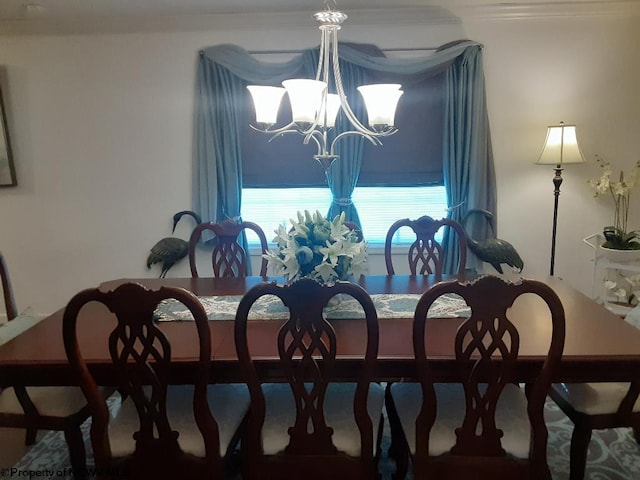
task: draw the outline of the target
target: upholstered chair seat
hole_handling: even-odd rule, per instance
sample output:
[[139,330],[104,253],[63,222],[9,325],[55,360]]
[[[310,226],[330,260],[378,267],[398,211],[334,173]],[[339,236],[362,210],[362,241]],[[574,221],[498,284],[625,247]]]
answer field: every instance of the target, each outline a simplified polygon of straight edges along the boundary
[[[554,388],[555,392],[560,394],[570,402],[575,410],[588,415],[611,414],[617,412],[622,401],[628,393],[630,384],[622,382],[606,382],[604,383],[578,383],[554,384]],[[635,412],[640,412],[640,397],[635,402],[632,410]]]
[[569,480],[582,480],[585,475],[588,451],[592,430],[626,427],[632,427],[636,440],[640,442],[640,383],[625,383],[607,382],[605,383],[565,383],[553,384],[549,395],[560,408],[574,424],[574,428],[571,439]]
[[[224,457],[249,408],[250,401],[247,387],[243,384],[216,384],[208,386],[207,397],[210,410],[214,417],[220,419],[218,423],[219,432],[220,456]],[[196,424],[193,409],[193,385],[170,386],[167,393],[167,407],[168,415],[172,428],[179,432],[178,443],[180,447],[185,453],[200,457],[206,457],[204,440]],[[111,452],[114,457],[124,457],[132,454],[135,450],[135,441],[131,433],[139,422],[139,418],[133,401],[129,398],[123,402],[117,415],[109,426],[109,439],[111,447]]]
[[[37,407],[40,414],[46,416],[50,416],[61,417],[71,415],[77,412],[87,404],[84,395],[79,387],[28,387],[26,390],[30,398]],[[0,412],[14,414],[24,414],[13,387],[10,387],[0,392]]]
[[[87,404],[84,395],[79,387],[27,387],[26,390],[31,400],[37,407],[39,415],[55,417],[66,417],[74,414],[83,408]],[[19,315],[9,322],[0,325],[0,345],[9,341],[38,323],[41,319],[31,313],[26,312]],[[14,388],[10,386],[0,391],[0,413],[24,415],[24,411],[18,399]]]
[[[528,458],[530,450],[531,427],[527,415],[527,401],[523,390],[514,384],[507,384],[499,400],[496,412],[496,426],[503,431],[502,446],[509,455],[524,459]],[[465,399],[463,388],[461,384],[435,384],[435,390],[438,406],[436,419],[431,431],[429,443],[429,455],[438,456],[450,451],[456,442],[455,430],[460,424],[460,418],[464,417]],[[421,385],[417,383],[394,383],[391,387],[391,392],[403,430],[406,436],[407,444],[412,455],[416,454],[415,421],[422,405],[422,394]]]
[[[352,406],[356,388],[356,383],[329,383],[324,402],[324,413],[327,426],[333,428],[332,441],[338,451],[343,452],[353,457],[360,457],[360,434],[353,415]],[[287,428],[295,423],[296,408],[289,384],[264,384],[263,388],[265,403],[265,420],[262,431],[264,455],[275,455],[284,451],[288,444],[290,439]],[[381,415],[384,402],[384,388],[376,383],[371,383],[369,387],[369,393],[367,401],[367,409],[373,425],[373,431],[377,432],[380,425]],[[378,446],[374,441],[374,456]]]
[[[38,430],[55,430],[64,432],[65,440],[69,449],[70,463],[78,480],[86,475],[86,463],[84,442],[80,426],[89,416],[88,408],[80,387],[29,387],[0,383],[0,427],[25,428],[25,444],[30,445],[36,442]],[[6,344],[22,333],[36,326],[41,318],[30,313],[28,308],[20,314],[15,299],[8,269],[3,255],[0,251],[0,278],[7,322],[0,324],[0,345]],[[0,382],[2,382],[2,375],[0,371]]]

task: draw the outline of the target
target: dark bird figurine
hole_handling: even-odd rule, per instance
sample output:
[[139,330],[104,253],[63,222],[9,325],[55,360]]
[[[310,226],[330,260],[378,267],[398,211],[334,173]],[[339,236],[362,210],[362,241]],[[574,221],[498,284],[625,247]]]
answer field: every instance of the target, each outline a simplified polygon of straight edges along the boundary
[[[151,249],[147,261],[147,268],[156,263],[162,262],[162,269],[160,274],[160,278],[164,278],[169,270],[176,263],[188,255],[188,241],[175,237],[166,237],[157,242]],[[201,218],[195,212],[189,211],[183,211],[176,213],[173,217],[173,224],[172,233],[174,232],[179,221],[184,215],[188,215],[194,218],[197,224],[201,223]]]
[[492,230],[494,230],[493,223],[493,214],[488,211],[480,209],[471,209],[465,215],[463,222],[466,234],[468,246],[472,253],[474,253],[478,259],[490,264],[501,274],[504,273],[500,264],[506,264],[513,268],[517,268],[520,273],[525,265],[523,261],[512,244],[504,240],[495,238],[489,238],[479,241],[472,238],[468,233],[466,229],[468,218],[473,214],[482,214],[487,220]]

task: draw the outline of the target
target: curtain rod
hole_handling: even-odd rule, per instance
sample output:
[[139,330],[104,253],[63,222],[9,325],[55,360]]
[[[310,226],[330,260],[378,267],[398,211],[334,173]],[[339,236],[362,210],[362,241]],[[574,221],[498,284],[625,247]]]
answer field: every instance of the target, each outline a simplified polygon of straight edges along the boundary
[[[407,48],[381,48],[380,50],[384,52],[393,52],[416,51],[435,51],[440,47],[409,47]],[[302,53],[304,50],[250,50],[249,53],[252,54],[291,54]]]

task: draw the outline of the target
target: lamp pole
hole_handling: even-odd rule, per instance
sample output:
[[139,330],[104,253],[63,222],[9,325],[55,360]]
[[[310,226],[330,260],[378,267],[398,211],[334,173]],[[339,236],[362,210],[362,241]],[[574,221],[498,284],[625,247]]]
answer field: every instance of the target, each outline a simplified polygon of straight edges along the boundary
[[552,237],[551,248],[550,271],[550,275],[553,276],[554,274],[555,254],[556,238],[557,227],[558,206],[560,191],[560,187],[563,181],[563,179],[561,175],[562,169],[560,164],[558,164],[555,169],[555,175],[553,179],[554,189],[554,211],[553,216]]

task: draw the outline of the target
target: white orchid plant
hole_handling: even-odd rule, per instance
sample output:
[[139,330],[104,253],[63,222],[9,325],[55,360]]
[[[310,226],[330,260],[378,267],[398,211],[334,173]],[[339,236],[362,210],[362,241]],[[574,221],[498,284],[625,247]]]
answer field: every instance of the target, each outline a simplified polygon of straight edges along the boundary
[[282,275],[289,283],[306,276],[322,283],[331,284],[337,280],[346,279],[351,276],[357,277],[366,272],[367,266],[367,246],[364,240],[358,241],[357,234],[346,225],[344,212],[330,221],[318,211],[312,214],[306,211],[297,213],[297,220],[290,220],[292,226],[289,230],[282,225],[275,230],[276,236],[273,241],[277,246],[277,250],[269,250],[263,257],[267,259],[270,272],[275,275]]
[[630,306],[635,306],[639,304],[640,290],[640,274],[628,276],[620,274],[618,281],[609,280],[605,280],[605,287],[608,293],[616,299],[619,303]]
[[640,231],[628,231],[628,222],[630,202],[630,192],[636,185],[637,178],[640,167],[640,161],[638,161],[633,169],[627,175],[621,170],[618,181],[611,179],[612,172],[611,167],[609,162],[605,162],[601,157],[596,156],[596,161],[603,170],[601,177],[596,180],[590,180],[589,183],[595,190],[594,197],[602,195],[610,194],[615,204],[615,208],[614,225],[605,227],[604,232],[606,240],[603,246],[607,248],[626,250],[631,250],[640,249]]

